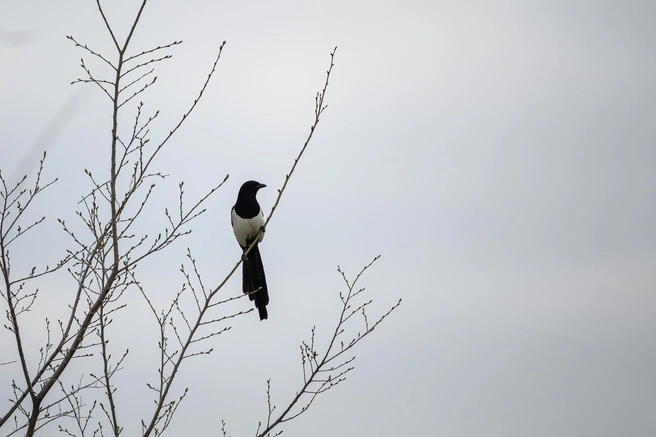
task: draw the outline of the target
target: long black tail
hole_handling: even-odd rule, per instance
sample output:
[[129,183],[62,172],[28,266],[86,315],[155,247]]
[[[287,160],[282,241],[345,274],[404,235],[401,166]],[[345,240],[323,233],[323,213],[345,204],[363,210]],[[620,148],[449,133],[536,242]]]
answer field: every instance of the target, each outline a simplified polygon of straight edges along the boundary
[[261,287],[260,290],[249,295],[250,300],[255,301],[255,305],[259,313],[260,320],[267,319],[268,317],[266,306],[269,302],[269,298],[264,269],[258,245],[256,244],[247,256],[247,260],[243,262],[243,293],[250,293]]

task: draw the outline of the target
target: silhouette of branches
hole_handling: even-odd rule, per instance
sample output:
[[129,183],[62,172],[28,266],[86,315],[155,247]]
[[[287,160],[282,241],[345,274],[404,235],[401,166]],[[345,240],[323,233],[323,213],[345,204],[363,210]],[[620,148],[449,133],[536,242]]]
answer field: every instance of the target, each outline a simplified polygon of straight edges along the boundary
[[[267,381],[267,397],[268,413],[264,430],[260,421],[256,433],[256,437],[263,437],[268,435],[277,427],[286,422],[293,420],[308,410],[318,395],[324,393],[344,381],[348,373],[354,369],[353,363],[356,358],[352,351],[356,344],[373,332],[375,328],[401,304],[401,299],[372,324],[369,323],[365,308],[371,304],[372,300],[362,302],[357,300],[366,288],[355,289],[360,277],[380,258],[380,254],[363,268],[351,283],[339,266],[338,271],[342,277],[347,289],[346,293],[338,293],[342,304],[342,308],[338,321],[328,344],[322,352],[315,343],[315,334],[316,326],[312,328],[309,342],[302,342],[300,346],[303,381],[301,388],[277,417],[273,417],[276,406],[272,404],[270,390],[270,380]],[[354,323],[351,318],[356,315],[361,315],[360,327],[356,332],[353,328]],[[279,430],[275,435],[279,435],[283,430]]]
[[[56,219],[72,245],[53,266],[33,267],[28,271],[12,271],[13,246],[26,234],[47,220],[45,216],[29,221],[26,214],[36,198],[58,180],[43,182],[45,152],[31,186],[26,175],[13,185],[0,175],[0,295],[6,304],[7,328],[14,339],[16,359],[3,359],[0,366],[18,366],[21,378],[11,382],[10,405],[0,418],[0,427],[11,435],[32,435],[54,422],[61,433],[71,436],[120,436],[125,426],[121,413],[121,393],[114,377],[128,365],[129,348],[117,354],[110,345],[118,314],[126,308],[128,290],[138,290],[157,329],[157,377],[145,384],[154,398],[154,407],[141,422],[142,437],[158,436],[165,432],[189,390],[173,391],[173,384],[186,360],[212,354],[216,337],[231,330],[233,319],[254,310],[225,312],[222,305],[248,295],[218,296],[221,290],[243,262],[242,253],[218,284],[207,285],[190,248],[180,269],[183,283],[162,308],[139,279],[138,265],[190,233],[195,220],[205,213],[207,200],[228,181],[227,175],[195,200],[187,198],[184,182],[178,184],[177,204],[163,211],[164,226],[154,231],[148,206],[158,182],[169,176],[154,168],[156,158],[197,107],[216,71],[226,43],[221,43],[206,78],[192,102],[159,141],[150,136],[160,112],[147,113],[144,102],[134,105],[134,120],[127,125],[121,124],[123,111],[157,83],[156,67],[173,57],[170,51],[183,42],[179,40],[147,49],[134,49],[132,40],[148,0],[143,0],[125,36],[116,34],[99,0],[95,0],[98,12],[114,45],[110,53],[100,53],[72,36],[66,37],[85,54],[80,62],[84,75],[71,83],[97,85],[111,102],[111,128],[106,146],[110,150],[107,168],[96,175],[85,168],[89,188],[82,193],[73,220]],[[365,312],[371,301],[359,302],[363,290],[354,288],[360,277],[379,257],[374,258],[351,283],[338,267],[349,292],[340,295],[343,306],[331,340],[323,350],[315,344],[314,327],[309,341],[301,344],[303,382],[297,394],[283,410],[276,410],[271,398],[271,380],[267,381],[268,418],[257,427],[257,436],[282,434],[280,425],[303,414],[320,394],[342,382],[353,368],[353,347],[376,328],[400,304],[400,300],[371,325]],[[23,333],[24,315],[32,309],[40,294],[33,281],[56,271],[66,272],[72,281],[71,296],[62,319],[45,319],[46,342],[39,350],[38,359],[31,359]],[[282,183],[264,226],[268,226],[327,106],[325,100],[334,64],[335,46],[322,89],[315,96],[314,119],[309,132]],[[72,362],[81,359],[97,372],[86,372],[71,386],[61,378]],[[222,422],[221,433],[226,437],[226,423]],[[360,320],[360,330],[355,333],[356,320]],[[254,243],[243,254],[249,255]]]
[[[108,407],[101,403],[113,435],[117,436],[121,430],[116,412],[115,391],[110,379],[121,367],[126,355],[114,362],[107,348],[107,327],[112,323],[111,315],[126,305],[119,303],[122,295],[130,286],[135,286],[134,271],[138,262],[166,248],[190,232],[191,222],[205,212],[203,204],[223,183],[217,185],[187,209],[183,208],[183,190],[180,184],[179,213],[172,217],[166,210],[168,225],[156,236],[132,234],[133,225],[141,218],[155,185],[151,180],[165,178],[164,174],[150,170],[155,158],[196,107],[214,73],[225,44],[220,45],[216,59],[197,97],[161,142],[151,145],[149,136],[151,124],[158,112],[144,119],[142,102],[138,107],[130,138],[119,137],[119,112],[122,106],[142,93],[156,81],[152,65],[170,58],[170,53],[146,59],[147,55],[161,53],[181,43],[177,41],[128,55],[130,43],[147,1],[143,0],[127,36],[120,42],[110,25],[101,4],[97,1],[98,10],[115,45],[113,57],[102,54],[69,36],[74,45],[109,69],[109,76],[96,75],[82,58],[81,64],[86,76],[72,83],[95,83],[112,101],[111,155],[109,173],[99,181],[90,171],[85,170],[93,189],[80,200],[81,208],[76,214],[83,224],[83,232],[77,231],[64,220],[58,220],[77,248],[69,251],[55,266],[39,270],[35,266],[28,274],[12,273],[10,245],[43,221],[45,217],[22,227],[21,219],[34,198],[54,182],[41,183],[45,155],[37,172],[34,188],[26,190],[27,175],[13,187],[0,175],[3,202],[0,213],[0,267],[3,278],[2,296],[8,306],[9,330],[13,333],[24,380],[22,386],[13,383],[14,399],[0,420],[1,428],[13,418],[14,432],[24,432],[29,436],[56,417],[73,417],[79,425],[77,431],[84,434],[88,421],[82,424],[82,408],[80,390],[91,387],[83,383],[75,391],[61,388],[65,396],[56,404],[46,404],[45,398],[57,384],[61,384],[60,377],[74,358],[92,357],[94,348],[100,347],[103,377],[93,378],[93,386],[104,389]],[[55,335],[47,321],[47,344],[42,348],[37,369],[31,372],[20,328],[20,316],[31,308],[38,296],[38,290],[28,291],[27,282],[66,266],[76,285],[76,289],[67,320],[59,321],[58,340],[50,339]],[[70,408],[60,410],[57,416],[52,413],[54,407],[61,407],[65,400]],[[24,417],[25,422],[19,423],[16,413]],[[91,333],[97,333],[97,338],[92,340]],[[137,90],[126,95],[134,86]]]

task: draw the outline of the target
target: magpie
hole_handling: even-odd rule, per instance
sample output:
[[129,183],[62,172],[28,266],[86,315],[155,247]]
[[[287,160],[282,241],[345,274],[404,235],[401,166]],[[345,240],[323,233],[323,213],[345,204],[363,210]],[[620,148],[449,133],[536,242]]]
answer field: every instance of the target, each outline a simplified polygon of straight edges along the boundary
[[243,279],[243,292],[249,295],[250,300],[254,301],[259,313],[260,321],[268,318],[266,306],[269,302],[268,290],[262,261],[258,246],[264,236],[264,215],[257,201],[256,196],[258,190],[267,186],[256,181],[251,180],[244,183],[240,188],[236,202],[231,211],[231,222],[234,234],[244,253],[259,234],[258,242],[253,247],[247,256],[242,255]]

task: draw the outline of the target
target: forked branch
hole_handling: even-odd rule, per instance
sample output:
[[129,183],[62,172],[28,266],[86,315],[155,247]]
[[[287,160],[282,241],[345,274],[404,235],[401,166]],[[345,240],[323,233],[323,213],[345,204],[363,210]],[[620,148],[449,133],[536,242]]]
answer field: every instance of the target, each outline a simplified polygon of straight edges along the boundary
[[[266,428],[260,432],[259,426],[256,437],[265,437],[279,425],[294,419],[308,410],[318,395],[327,391],[345,380],[347,373],[355,368],[351,365],[355,359],[351,349],[369,334],[389,315],[401,304],[401,299],[379,318],[373,325],[369,325],[364,308],[371,301],[358,305],[363,318],[364,330],[358,331],[345,343],[342,339],[348,326],[349,314],[354,298],[360,294],[364,289],[357,290],[354,288],[361,276],[381,256],[377,256],[360,271],[353,283],[349,282],[342,270],[338,266],[338,270],[342,277],[348,290],[347,295],[339,294],[343,304],[341,313],[332,336],[324,353],[320,354],[315,344],[315,327],[312,330],[310,343],[301,343],[301,360],[303,371],[303,385],[285,409],[272,421],[271,416],[276,407],[272,405],[270,393],[270,382],[267,380],[267,394],[268,414]],[[336,347],[338,340],[341,347]],[[351,355],[345,358],[344,354]]]

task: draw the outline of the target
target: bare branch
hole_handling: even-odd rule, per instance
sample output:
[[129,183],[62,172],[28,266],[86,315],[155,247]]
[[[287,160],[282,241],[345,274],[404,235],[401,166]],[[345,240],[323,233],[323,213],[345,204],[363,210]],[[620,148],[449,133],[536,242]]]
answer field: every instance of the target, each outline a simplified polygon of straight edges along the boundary
[[157,51],[167,49],[172,47],[176,45],[182,44],[183,41],[179,40],[180,41],[174,41],[171,43],[162,46],[158,46],[152,49],[143,51],[142,52],[132,56],[126,58],[124,61],[126,63],[130,61],[138,58],[147,54],[153,53]]
[[[373,325],[369,326],[363,309],[369,302],[358,305],[356,312],[360,311],[364,314],[365,330],[363,334],[358,333],[345,347],[343,341],[339,350],[334,349],[336,340],[344,331],[346,323],[353,313],[349,311],[352,299],[363,291],[363,289],[355,291],[354,287],[362,275],[380,256],[377,256],[361,270],[354,281],[350,283],[340,268],[338,270],[346,284],[348,291],[346,295],[339,293],[343,305],[339,319],[325,352],[319,358],[319,354],[315,347],[315,328],[312,329],[310,344],[303,342],[301,346],[301,361],[303,373],[303,385],[285,409],[271,422],[271,416],[272,410],[270,396],[270,383],[267,381],[267,402],[269,409],[266,428],[257,434],[258,437],[264,437],[279,425],[294,419],[309,409],[318,395],[329,390],[345,380],[347,373],[353,370],[354,366],[349,366],[355,359],[354,355],[338,364],[330,365],[329,364],[353,348],[359,341],[372,332],[378,324],[400,305],[401,299],[394,305]],[[301,408],[296,408],[298,404]]]
[[[102,17],[106,27],[112,39],[117,50],[120,50],[120,47],[111,27],[108,22],[101,5],[100,0],[96,0],[97,6]],[[145,0],[142,5],[142,9],[145,4]]]
[[113,69],[116,70],[116,67],[108,60],[102,55],[96,52],[91,49],[85,44],[81,44],[71,36],[69,35],[70,36],[66,36],[66,38],[72,41],[75,45],[77,47],[81,48],[85,50],[91,54],[97,57],[103,61],[107,64]]
[[110,93],[104,85],[109,85],[113,87],[114,83],[110,81],[101,79],[96,79],[93,75],[90,70],[85,64],[83,59],[81,59],[81,68],[84,70],[88,77],[88,79],[81,79],[79,78],[71,82],[71,84],[82,83],[94,83],[108,96],[110,100],[114,101],[114,97]]
[[120,93],[124,91],[129,87],[139,81],[143,78],[151,74],[156,70],[152,69],[135,79],[127,85],[123,86],[119,91]]
[[[154,63],[169,59],[173,56],[171,55],[167,55],[157,58],[153,58],[145,62],[136,65],[128,69],[124,72],[121,75],[121,79],[122,78],[128,74],[142,67],[144,67]],[[150,71],[154,71],[154,68],[153,70]]]
[[[157,77],[155,76],[151,81],[147,83],[140,89],[134,93],[129,97],[119,104],[117,108],[120,108],[135,97],[143,92],[148,88],[153,85],[156,81]],[[128,86],[132,84],[132,83],[128,85]],[[137,79],[138,80],[141,78]]]

